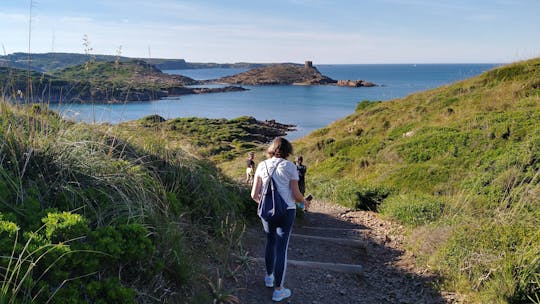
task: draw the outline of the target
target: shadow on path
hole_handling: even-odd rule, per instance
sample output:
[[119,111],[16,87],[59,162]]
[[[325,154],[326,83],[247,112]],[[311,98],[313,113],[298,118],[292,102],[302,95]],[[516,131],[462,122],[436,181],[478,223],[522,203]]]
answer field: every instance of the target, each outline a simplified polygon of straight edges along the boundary
[[[404,257],[404,252],[390,245],[394,236],[387,235],[381,227],[389,224],[366,212],[348,212],[340,207],[318,203],[313,205],[312,210],[304,217],[296,220],[289,246],[288,260],[324,263],[325,268],[289,264],[286,271],[285,286],[293,291],[291,298],[281,303],[313,304],[348,303],[446,303],[445,299],[431,286],[435,279],[429,276],[415,274],[411,260]],[[251,263],[244,275],[239,278],[237,295],[241,303],[271,303],[272,288],[266,288],[263,283],[264,269],[264,232],[260,224],[249,227],[245,233],[244,242],[249,256],[258,259]],[[332,263],[355,265],[356,269],[361,268],[361,272],[351,273],[340,271],[339,267],[332,267]]]

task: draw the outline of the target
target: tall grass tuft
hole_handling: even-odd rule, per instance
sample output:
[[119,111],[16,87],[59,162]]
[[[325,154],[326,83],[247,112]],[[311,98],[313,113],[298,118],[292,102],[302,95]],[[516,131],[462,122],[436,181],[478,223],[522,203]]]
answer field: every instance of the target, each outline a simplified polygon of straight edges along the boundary
[[[84,252],[79,258],[70,254],[56,264],[49,257],[42,260],[52,268],[41,280],[59,288],[54,293],[55,298],[64,299],[71,293],[83,293],[86,297],[110,301],[159,299],[163,301],[194,297],[195,290],[210,294],[210,290],[197,288],[204,285],[209,274],[204,264],[220,265],[218,270],[227,276],[234,275],[234,264],[231,259],[232,253],[239,249],[238,241],[243,229],[243,213],[249,196],[236,183],[222,175],[212,163],[170,145],[159,132],[133,138],[110,126],[78,124],[63,120],[44,105],[13,105],[3,100],[0,105],[0,213],[11,219],[25,232],[40,228],[43,219],[60,226],[69,215],[61,215],[59,222],[48,214],[65,211],[79,214],[88,220],[85,241],[70,245]],[[50,291],[37,293],[33,288],[30,297],[51,297]],[[40,234],[44,244],[52,244],[47,234]],[[0,269],[0,275],[5,277],[13,266]],[[29,272],[27,279],[36,280],[36,272]],[[9,256],[4,250],[8,244],[0,247],[0,255]],[[19,292],[16,297],[18,302],[25,296]],[[213,250],[204,255],[199,254],[209,248]],[[129,239],[142,240],[135,245]],[[114,272],[130,274],[112,276]],[[117,290],[106,296],[107,290]],[[73,273],[66,269],[71,264]],[[125,252],[133,252],[124,258]]]

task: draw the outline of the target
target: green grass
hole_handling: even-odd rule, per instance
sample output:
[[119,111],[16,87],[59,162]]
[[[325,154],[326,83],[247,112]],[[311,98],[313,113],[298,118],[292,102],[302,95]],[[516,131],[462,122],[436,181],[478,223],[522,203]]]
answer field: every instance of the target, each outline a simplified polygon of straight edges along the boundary
[[[212,162],[196,157],[177,147],[168,147],[166,137],[156,136],[155,132],[141,133],[133,140],[105,126],[77,124],[64,121],[41,105],[17,106],[1,101],[0,106],[0,225],[3,230],[0,245],[0,256],[16,258],[0,260],[0,279],[6,287],[1,297],[22,303],[34,301],[45,302],[51,298],[59,302],[69,299],[123,303],[151,301],[181,303],[195,301],[194,294],[210,294],[206,287],[206,278],[218,268],[223,275],[235,275],[229,270],[236,268],[232,255],[242,249],[237,240],[243,229],[245,214],[252,205],[245,190],[220,173]],[[27,276],[20,276],[7,280],[13,268],[7,267],[10,262],[19,264],[24,274],[29,264],[19,257],[34,251],[42,257]],[[19,232],[21,241],[15,241],[12,232],[14,226]],[[26,250],[20,245],[26,243],[31,249]],[[20,285],[22,291],[9,289]]]
[[467,294],[471,302],[494,303],[527,303],[539,297],[540,287],[538,280],[540,269],[538,262],[540,243],[536,227],[540,227],[539,183],[540,151],[540,59],[534,59],[497,68],[470,79],[387,102],[361,101],[353,114],[299,140],[295,145],[308,166],[307,188],[319,198],[332,200],[346,206],[359,208],[365,198],[366,189],[388,189],[388,195],[378,198],[382,214],[406,225],[410,232],[409,246],[421,262],[426,263],[444,279],[443,288]]
[[[53,270],[41,269],[38,279],[46,290],[58,290],[54,297],[73,297],[76,292],[91,298],[112,289],[110,301],[130,300],[134,297],[158,297],[161,302],[183,299],[205,302],[218,299],[236,300],[222,283],[222,275],[235,276],[233,253],[242,253],[241,235],[247,214],[255,214],[246,189],[232,180],[243,177],[243,159],[247,151],[262,152],[264,142],[276,135],[271,129],[260,132],[260,126],[249,117],[227,120],[196,118],[163,120],[156,116],[115,126],[74,124],[64,121],[41,105],[31,107],[10,105],[5,101],[0,103],[0,222],[7,236],[16,225],[35,248],[70,243],[53,250],[47,265],[56,265]],[[295,142],[296,154],[302,154],[308,167],[307,189],[316,196],[353,208],[373,210],[405,225],[409,232],[407,245],[417,258],[441,277],[441,289],[464,293],[470,302],[493,303],[527,303],[539,298],[540,257],[540,180],[540,58],[498,68],[468,80],[387,102],[361,102],[353,114]],[[0,241],[3,257],[21,248],[8,236]],[[32,287],[18,296],[25,302],[38,292]],[[132,272],[118,276],[126,266],[127,261]],[[81,231],[89,242],[80,242]],[[97,271],[103,280],[96,283]],[[120,72],[117,81],[124,81]]]
[[[153,115],[139,120],[123,123],[114,127],[116,131],[124,137],[134,141],[139,146],[153,145],[158,146],[163,145],[173,150],[181,149],[198,157],[208,159],[215,163],[237,181],[244,181],[244,161],[237,158],[244,158],[248,152],[253,151],[258,152],[264,150],[264,145],[275,137],[283,135],[289,126],[277,123],[269,124],[249,116],[243,116],[233,119],[214,119],[191,117],[165,120],[161,117]],[[157,142],[152,141],[156,133],[163,137]]]

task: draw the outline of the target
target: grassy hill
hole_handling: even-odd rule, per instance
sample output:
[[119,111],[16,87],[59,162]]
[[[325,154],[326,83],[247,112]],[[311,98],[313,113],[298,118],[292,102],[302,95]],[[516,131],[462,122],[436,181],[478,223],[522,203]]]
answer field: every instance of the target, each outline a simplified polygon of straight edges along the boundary
[[140,137],[144,141],[158,132],[172,149],[181,148],[193,154],[213,161],[218,164],[235,159],[239,156],[243,156],[250,151],[262,149],[264,145],[277,136],[283,136],[295,126],[278,123],[274,121],[258,121],[254,117],[244,116],[229,120],[225,119],[213,119],[192,117],[171,119],[167,120],[157,115],[151,115],[139,120],[122,123],[113,127],[126,138],[135,138]]
[[1,100],[0,105],[0,303],[210,303],[230,296],[220,283],[223,276],[233,277],[238,266],[234,257],[243,254],[239,243],[246,212],[254,213],[253,206],[246,191],[226,177],[209,161],[193,156],[180,147],[169,148],[168,140],[157,132],[139,133],[136,138],[124,137],[108,126],[77,124],[64,121],[41,105],[15,106]]
[[200,83],[196,80],[180,75],[172,75],[161,72],[157,67],[140,60],[132,60],[127,62],[117,61],[112,62],[94,61],[89,61],[83,64],[73,66],[50,73],[41,73],[14,68],[0,67],[0,95],[18,102],[71,103],[122,103],[134,101],[144,101],[155,100],[163,97],[190,94],[239,91],[246,90],[241,87],[233,86],[214,88],[195,88],[186,86]]
[[155,66],[147,63],[141,60],[131,60],[129,61],[106,61],[102,62],[96,61],[91,61],[78,65],[72,66],[53,72],[52,74],[62,78],[76,80],[86,80],[94,82],[108,82],[121,85],[125,85],[129,84],[134,87],[154,87],[158,88],[166,86],[179,86],[196,84],[197,82],[191,78],[179,75],[173,75],[165,74]]
[[325,128],[320,129],[295,143],[308,166],[308,190],[321,198],[325,198],[353,208],[373,209],[410,227],[410,247],[418,256],[420,261],[443,276],[445,288],[469,294],[473,302],[492,303],[529,303],[532,296],[538,302],[540,286],[540,106],[540,58],[496,68],[474,78],[387,102],[359,102],[355,113]]

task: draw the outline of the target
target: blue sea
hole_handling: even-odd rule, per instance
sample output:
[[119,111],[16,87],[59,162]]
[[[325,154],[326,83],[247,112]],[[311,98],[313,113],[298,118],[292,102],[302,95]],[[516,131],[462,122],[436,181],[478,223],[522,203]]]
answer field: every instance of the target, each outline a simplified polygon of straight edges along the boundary
[[[279,122],[296,125],[297,130],[288,134],[287,138],[296,139],[325,126],[354,112],[357,103],[364,100],[383,101],[406,96],[414,92],[426,90],[475,76],[499,64],[360,64],[358,65],[316,65],[320,72],[334,79],[364,80],[376,83],[378,87],[363,87],[355,88],[331,86],[243,86],[249,90],[240,92],[216,93],[171,97],[149,102],[139,102],[124,104],[103,105],[77,104],[50,105],[54,109],[60,111],[66,118],[93,123],[105,122],[116,123],[137,119],[153,114],[158,114],[167,119],[181,117],[234,118],[245,115],[252,116],[259,120],[275,120]],[[216,69],[174,70],[163,71],[170,74],[179,74],[200,80],[217,78],[242,72],[247,69]]]

